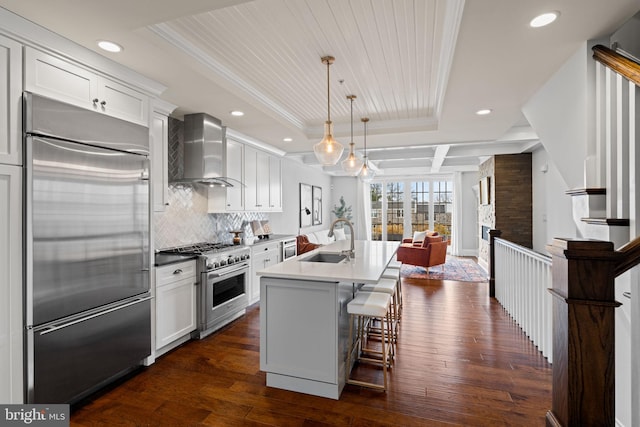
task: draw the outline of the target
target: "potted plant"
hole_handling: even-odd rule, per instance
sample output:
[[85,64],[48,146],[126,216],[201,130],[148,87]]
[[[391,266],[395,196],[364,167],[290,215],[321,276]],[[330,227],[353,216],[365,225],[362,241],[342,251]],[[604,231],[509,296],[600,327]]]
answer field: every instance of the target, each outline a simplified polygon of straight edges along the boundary
[[[335,204],[332,213],[338,218],[343,218],[350,221],[352,220],[352,206],[347,206],[343,196],[341,196],[339,202],[339,206]],[[340,223],[336,224],[336,228],[342,228],[344,224]]]

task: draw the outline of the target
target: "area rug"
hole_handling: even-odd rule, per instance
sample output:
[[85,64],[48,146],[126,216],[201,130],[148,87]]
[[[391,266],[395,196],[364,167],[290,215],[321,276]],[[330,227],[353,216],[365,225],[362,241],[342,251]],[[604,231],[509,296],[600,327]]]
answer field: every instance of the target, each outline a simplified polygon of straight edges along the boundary
[[401,275],[406,278],[444,280],[450,280],[468,282],[488,282],[488,275],[472,258],[458,258],[448,256],[442,272],[442,266],[429,267],[429,272],[423,267],[409,265],[404,263],[401,270]]

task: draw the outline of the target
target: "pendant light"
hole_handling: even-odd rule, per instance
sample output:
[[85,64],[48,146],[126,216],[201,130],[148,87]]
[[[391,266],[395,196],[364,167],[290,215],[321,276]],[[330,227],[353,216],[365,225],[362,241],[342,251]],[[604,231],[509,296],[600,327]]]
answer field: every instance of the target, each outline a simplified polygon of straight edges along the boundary
[[368,163],[368,159],[366,149],[366,135],[367,123],[369,120],[369,118],[360,118],[364,125],[364,158],[363,156],[364,163],[361,170],[360,175],[361,179],[366,182],[371,181],[375,175],[375,172],[369,167]]
[[335,58],[330,56],[324,56],[321,61],[327,65],[327,120],[324,127],[324,136],[322,140],[313,146],[315,155],[319,162],[324,166],[328,166],[335,165],[339,160],[343,154],[344,148],[339,142],[334,139],[332,135],[333,131],[333,125],[330,118],[330,75],[329,71],[330,65],[334,62]]
[[353,102],[356,97],[355,95],[348,95],[346,98],[350,100],[351,106],[351,133],[350,152],[347,158],[341,162],[343,170],[349,175],[352,176],[357,176],[360,172],[363,166],[364,161],[357,156],[356,155],[354,150],[355,144],[353,141]]

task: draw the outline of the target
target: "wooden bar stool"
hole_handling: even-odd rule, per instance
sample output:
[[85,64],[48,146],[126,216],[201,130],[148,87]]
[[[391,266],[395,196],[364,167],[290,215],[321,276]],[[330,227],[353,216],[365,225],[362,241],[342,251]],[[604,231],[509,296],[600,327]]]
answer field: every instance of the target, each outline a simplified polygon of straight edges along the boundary
[[[346,383],[387,391],[387,371],[391,364],[391,340],[392,333],[389,316],[392,296],[388,293],[374,292],[358,292],[352,301],[347,304],[347,311],[350,316],[349,339],[350,346],[347,357],[346,376]],[[383,385],[359,380],[351,379],[352,353],[356,350],[356,361],[372,363],[381,365],[383,369]],[[379,320],[382,326],[381,331],[382,335],[380,341],[381,351],[364,345],[367,340],[367,326],[371,320]],[[357,323],[357,335],[354,340],[353,332],[354,322]]]

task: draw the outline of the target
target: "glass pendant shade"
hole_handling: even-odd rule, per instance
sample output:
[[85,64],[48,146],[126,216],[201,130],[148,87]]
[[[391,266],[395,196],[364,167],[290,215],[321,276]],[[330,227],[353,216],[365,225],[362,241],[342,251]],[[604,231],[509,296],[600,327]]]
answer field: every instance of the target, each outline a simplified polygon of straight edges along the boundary
[[342,161],[342,168],[348,175],[353,176],[357,176],[360,172],[363,165],[363,161],[356,155],[354,150],[355,144],[353,141],[353,103],[355,98],[356,100],[356,95],[348,95],[347,97],[350,101],[350,107],[351,117],[350,121],[351,125],[351,138],[349,155],[346,159]]
[[363,164],[360,174],[360,178],[365,182],[368,182],[372,180],[375,176],[375,172],[370,168],[368,167],[368,163],[365,158],[364,166]]
[[328,166],[335,165],[339,160],[343,154],[344,148],[340,143],[333,138],[332,134],[333,126],[332,122],[328,121],[325,124],[325,132],[322,140],[314,145],[313,149],[316,157],[323,166]]
[[342,167],[345,172],[349,175],[353,176],[357,176],[360,172],[363,166],[364,161],[357,156],[354,151],[354,143],[350,143],[351,148],[348,157],[342,161]]

